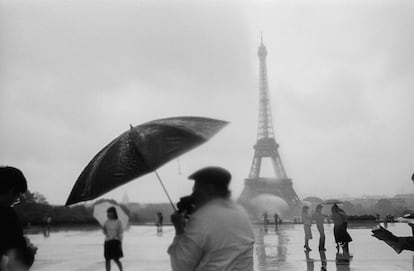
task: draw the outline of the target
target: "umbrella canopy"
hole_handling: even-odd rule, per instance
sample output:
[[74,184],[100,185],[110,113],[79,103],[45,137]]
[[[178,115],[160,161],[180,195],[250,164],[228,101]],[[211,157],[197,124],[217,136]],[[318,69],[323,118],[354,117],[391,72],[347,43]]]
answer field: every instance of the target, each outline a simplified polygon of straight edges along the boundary
[[343,204],[344,202],[340,200],[334,199],[329,199],[322,202],[323,205],[338,204]]
[[404,215],[403,218],[410,219],[414,219],[414,213],[408,213]]
[[89,163],[79,176],[67,200],[66,205],[72,204],[83,201],[94,199],[103,194],[138,177],[142,176],[155,170],[166,163],[184,153],[207,141],[227,124],[227,122],[214,119],[198,117],[175,117],[151,121],[138,126],[133,127],[119,136],[102,149]]
[[102,202],[94,205],[93,214],[94,217],[102,227],[107,219],[107,209],[111,207],[115,207],[118,217],[122,224],[123,229],[126,230],[128,226],[129,222],[129,218],[119,205],[114,204],[106,201]]
[[313,203],[309,201],[301,200],[302,205],[305,206],[311,207],[313,204]]
[[403,222],[407,223],[414,224],[414,213],[409,213],[402,216],[403,217],[398,217],[396,220],[399,222]]
[[315,204],[315,205],[323,202],[323,200],[321,198],[313,196],[309,196],[305,198],[301,201],[311,202],[309,203]]

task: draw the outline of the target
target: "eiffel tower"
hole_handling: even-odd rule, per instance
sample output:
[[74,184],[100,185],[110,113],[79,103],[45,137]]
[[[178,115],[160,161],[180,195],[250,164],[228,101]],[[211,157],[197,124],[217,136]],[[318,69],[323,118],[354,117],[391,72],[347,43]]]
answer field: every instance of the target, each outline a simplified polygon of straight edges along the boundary
[[[268,83],[266,63],[267,50],[263,43],[263,38],[261,38],[261,45],[259,46],[258,53],[260,64],[259,95],[259,118],[257,136],[257,141],[253,148],[255,149],[253,160],[248,178],[245,181],[244,189],[238,201],[249,210],[250,201],[257,196],[264,194],[271,194],[279,197],[286,201],[290,208],[290,217],[298,212],[301,203],[292,186],[292,180],[288,178],[282,163],[278,150],[279,145],[275,142],[272,120]],[[270,158],[274,170],[275,178],[268,178],[260,177],[260,171],[263,158]]]

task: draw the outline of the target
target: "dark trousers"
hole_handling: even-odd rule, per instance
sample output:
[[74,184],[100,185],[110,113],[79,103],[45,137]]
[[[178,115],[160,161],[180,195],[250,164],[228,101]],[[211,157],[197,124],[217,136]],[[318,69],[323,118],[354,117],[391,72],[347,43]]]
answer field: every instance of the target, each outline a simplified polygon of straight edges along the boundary
[[317,228],[319,232],[320,237],[319,240],[319,250],[324,250],[325,248],[325,237],[323,224],[322,227],[318,225],[317,224]]
[[319,250],[321,250],[325,249],[325,234],[322,232],[320,232],[319,245]]

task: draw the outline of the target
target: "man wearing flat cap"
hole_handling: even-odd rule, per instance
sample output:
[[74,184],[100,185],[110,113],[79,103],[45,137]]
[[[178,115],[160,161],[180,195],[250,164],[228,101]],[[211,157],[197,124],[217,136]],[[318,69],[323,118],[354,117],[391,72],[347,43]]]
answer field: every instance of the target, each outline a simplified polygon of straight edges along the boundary
[[176,235],[168,250],[173,271],[217,271],[234,270],[253,271],[253,252],[254,236],[251,224],[245,211],[231,200],[229,186],[231,175],[227,170],[219,167],[208,167],[197,171],[188,177],[194,181],[193,191],[191,198],[194,203],[195,209],[187,221],[182,213],[177,212],[172,215],[171,219],[176,231]]

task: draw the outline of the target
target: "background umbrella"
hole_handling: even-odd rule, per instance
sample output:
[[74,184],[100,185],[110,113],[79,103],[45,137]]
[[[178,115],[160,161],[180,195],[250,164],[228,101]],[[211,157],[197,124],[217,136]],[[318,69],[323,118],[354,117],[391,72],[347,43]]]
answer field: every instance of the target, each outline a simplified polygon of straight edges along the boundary
[[302,205],[305,206],[312,207],[313,203],[308,201],[302,200],[301,201]]
[[321,203],[324,201],[321,198],[313,196],[309,196],[304,198],[303,197],[302,201],[306,201],[312,203],[312,205],[316,205]]
[[403,217],[398,217],[396,220],[399,222],[403,222],[407,223],[414,224],[414,213],[409,213],[402,216]]
[[343,204],[344,202],[340,200],[334,199],[329,199],[324,201],[323,200],[322,205],[337,204]]
[[106,201],[100,203],[98,203],[94,205],[93,214],[94,217],[102,227],[107,219],[107,208],[114,206],[117,212],[118,218],[121,221],[123,229],[126,230],[128,227],[129,222],[129,218],[119,205],[114,204]]
[[317,197],[313,196],[309,196],[305,198],[301,199],[302,205],[305,205],[311,208],[311,210],[315,209],[318,204],[322,204],[323,200]]
[[138,126],[132,127],[108,144],[93,158],[82,172],[76,182],[67,200],[66,205],[93,199],[119,186],[148,173],[154,171],[163,188],[166,193],[171,204],[175,208],[161,180],[155,170],[169,161],[207,141],[227,124],[227,122],[208,118],[194,117],[175,117],[151,121]]

